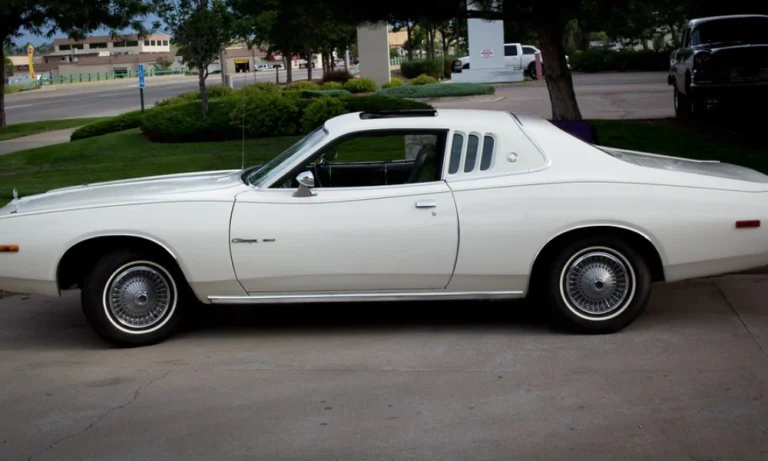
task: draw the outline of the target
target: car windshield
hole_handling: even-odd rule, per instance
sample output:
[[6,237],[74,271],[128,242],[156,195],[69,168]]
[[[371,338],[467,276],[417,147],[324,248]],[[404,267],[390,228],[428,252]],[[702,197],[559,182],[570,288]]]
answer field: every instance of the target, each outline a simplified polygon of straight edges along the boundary
[[768,44],[768,34],[764,33],[768,25],[768,18],[737,18],[739,19],[715,20],[701,24],[694,35],[698,35],[698,40],[694,37],[694,44],[712,44],[725,43],[748,44]]
[[253,169],[247,170],[243,173],[244,183],[252,185],[259,186],[264,179],[276,168],[285,162],[289,162],[292,158],[301,157],[308,151],[313,149],[320,144],[321,144],[328,134],[323,126],[310,133],[264,165],[254,171]]

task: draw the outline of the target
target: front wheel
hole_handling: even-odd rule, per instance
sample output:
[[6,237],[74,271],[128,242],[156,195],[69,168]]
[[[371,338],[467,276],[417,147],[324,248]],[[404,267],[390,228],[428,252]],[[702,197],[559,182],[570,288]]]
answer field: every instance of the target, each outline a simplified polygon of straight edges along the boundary
[[167,338],[176,330],[180,321],[180,312],[185,300],[184,292],[185,282],[172,262],[150,254],[128,250],[122,250],[107,255],[97,262],[83,282],[81,296],[83,312],[88,322],[95,332],[109,341],[121,346],[140,346],[154,344]]
[[600,237],[579,240],[567,246],[553,261],[549,273],[547,291],[549,302],[559,320],[567,326],[582,332],[597,333],[611,333],[621,330],[636,320],[643,312],[650,296],[651,278],[649,269],[644,259],[631,247],[622,240],[612,237]]

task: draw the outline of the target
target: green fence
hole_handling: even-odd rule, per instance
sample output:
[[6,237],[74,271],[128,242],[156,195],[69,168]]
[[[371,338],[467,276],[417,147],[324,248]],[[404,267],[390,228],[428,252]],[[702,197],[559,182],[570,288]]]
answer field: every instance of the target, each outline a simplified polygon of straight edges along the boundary
[[[66,76],[62,75],[58,77],[44,76],[37,82],[42,85],[47,85],[99,81],[103,81],[125,79],[138,78],[138,73],[135,71],[129,71],[123,72],[87,73],[73,74]],[[151,76],[180,75],[190,73],[185,69],[181,68],[164,70],[150,68],[145,71],[145,76],[149,77]]]
[[395,66],[400,65],[402,62],[407,61],[407,58],[403,57],[393,57],[391,58],[390,59],[390,65]]

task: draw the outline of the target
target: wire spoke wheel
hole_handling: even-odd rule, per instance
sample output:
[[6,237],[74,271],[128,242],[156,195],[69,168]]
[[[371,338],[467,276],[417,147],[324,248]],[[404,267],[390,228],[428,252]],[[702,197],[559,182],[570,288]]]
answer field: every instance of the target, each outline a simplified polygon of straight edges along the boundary
[[175,293],[171,282],[164,273],[157,269],[148,265],[137,265],[120,269],[113,277],[111,283],[107,286],[105,300],[110,316],[121,325],[132,330],[142,330],[151,329],[165,318],[173,306]]
[[633,299],[635,287],[635,275],[630,263],[620,254],[607,248],[590,248],[576,254],[566,263],[561,275],[561,290],[565,302],[577,315],[584,316],[596,320],[611,318],[619,314]]

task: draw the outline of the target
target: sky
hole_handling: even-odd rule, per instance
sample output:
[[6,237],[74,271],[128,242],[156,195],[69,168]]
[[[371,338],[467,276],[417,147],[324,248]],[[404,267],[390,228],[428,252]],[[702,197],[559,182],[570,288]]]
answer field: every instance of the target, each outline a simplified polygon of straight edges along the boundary
[[[65,38],[67,34],[60,32],[49,39],[44,36],[38,36],[27,33],[24,33],[19,37],[12,39],[13,43],[17,45],[23,45],[30,42],[34,47],[44,43],[50,43],[55,38]],[[88,34],[92,36],[109,35],[109,29],[100,29]],[[151,27],[153,21],[157,20],[156,16],[152,15],[147,18],[148,19],[144,22],[146,27]],[[157,33],[167,33],[162,30],[158,30]],[[130,30],[122,31],[123,32],[131,32]]]

